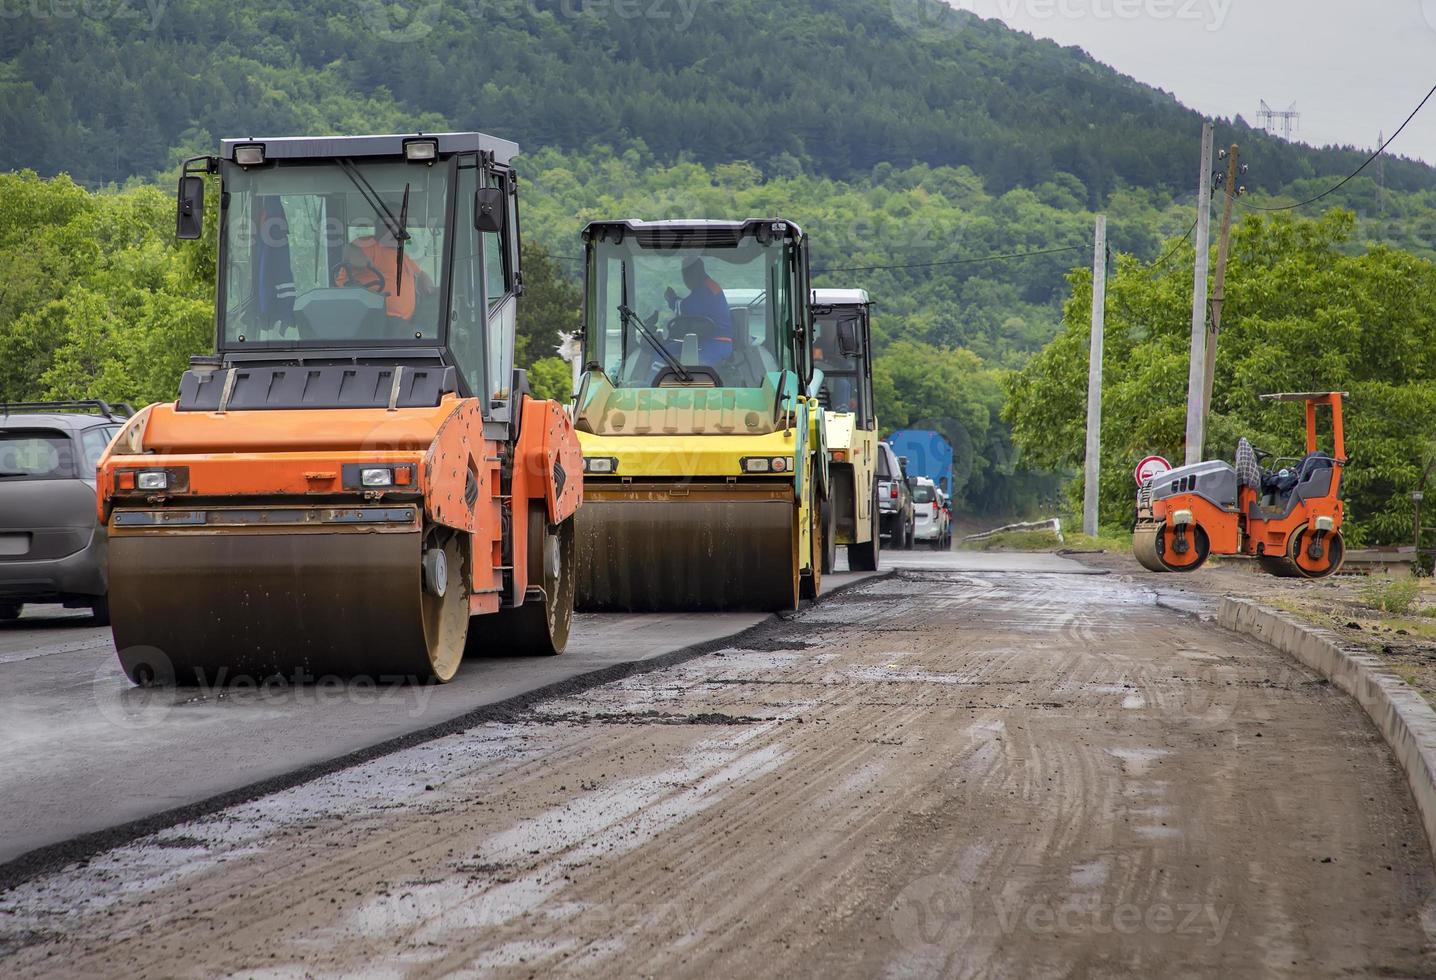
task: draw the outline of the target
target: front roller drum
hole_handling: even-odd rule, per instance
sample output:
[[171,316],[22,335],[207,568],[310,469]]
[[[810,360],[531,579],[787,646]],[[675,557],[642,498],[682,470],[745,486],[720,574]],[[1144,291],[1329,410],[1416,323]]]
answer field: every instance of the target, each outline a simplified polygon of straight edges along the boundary
[[1164,523],[1143,523],[1136,527],[1133,534],[1133,554],[1144,567],[1155,572],[1190,572],[1200,568],[1209,557],[1210,545],[1205,531],[1198,524],[1185,525],[1180,535]]
[[110,620],[124,673],[138,684],[218,685],[278,677],[298,684],[329,676],[363,677],[376,682],[450,680],[463,656],[469,616],[465,549],[453,531],[413,527],[402,531],[302,529],[191,532],[166,529],[110,536]]
[[584,503],[576,513],[578,576],[576,603],[578,610],[609,612],[701,611],[776,611],[796,608],[799,598],[798,511],[790,482],[761,485],[652,483],[607,485],[587,481]]

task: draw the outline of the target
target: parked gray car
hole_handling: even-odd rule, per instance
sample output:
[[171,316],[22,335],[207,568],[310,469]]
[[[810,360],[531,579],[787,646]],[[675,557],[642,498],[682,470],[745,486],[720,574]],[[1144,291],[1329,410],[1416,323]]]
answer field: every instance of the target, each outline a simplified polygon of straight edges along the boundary
[[913,498],[905,467],[905,459],[897,456],[891,445],[885,441],[879,443],[876,477],[878,485],[881,534],[889,538],[892,547],[905,550],[913,548],[915,533],[915,510]]
[[70,608],[91,608],[99,625],[108,622],[105,532],[96,518],[95,473],[97,461],[132,410],[128,405],[113,408],[102,401],[0,403],[0,621],[16,619],[26,602],[61,603]]

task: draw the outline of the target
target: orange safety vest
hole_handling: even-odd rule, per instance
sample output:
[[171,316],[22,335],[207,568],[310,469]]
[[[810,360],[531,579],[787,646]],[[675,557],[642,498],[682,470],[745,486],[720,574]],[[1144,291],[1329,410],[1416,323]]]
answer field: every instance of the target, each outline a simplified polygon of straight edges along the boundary
[[374,236],[363,236],[354,240],[351,245],[365,255],[369,265],[354,269],[341,265],[335,276],[335,286],[343,286],[350,283],[352,277],[353,284],[384,295],[387,316],[411,320],[416,308],[418,279],[423,271],[409,255],[404,256],[400,282],[402,288],[396,291],[391,284],[396,264],[397,247],[380,244]]

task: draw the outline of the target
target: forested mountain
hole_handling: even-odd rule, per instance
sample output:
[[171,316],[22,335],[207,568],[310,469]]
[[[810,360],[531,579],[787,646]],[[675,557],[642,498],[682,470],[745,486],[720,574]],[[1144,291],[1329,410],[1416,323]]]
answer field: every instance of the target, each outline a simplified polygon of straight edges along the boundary
[[[878,164],[968,166],[993,193],[1041,184],[1060,172],[1074,175],[1092,207],[1122,185],[1185,191],[1192,182],[1199,117],[1171,97],[1119,74],[1086,55],[923,0],[415,0],[408,5],[377,0],[293,0],[284,4],[201,0],[110,0],[32,5],[8,13],[0,40],[0,170],[30,167],[45,175],[65,171],[88,186],[153,173],[173,163],[175,147],[203,153],[222,135],[477,128],[539,147],[583,152],[597,142],[621,148],[640,140],[659,162],[751,160],[767,174],[866,178]],[[1268,138],[1237,121],[1229,128],[1259,162],[1248,179],[1253,188],[1274,191],[1295,181],[1350,172],[1362,159],[1356,151],[1312,151]],[[1392,190],[1431,186],[1432,172],[1419,164],[1392,161],[1385,172]]]

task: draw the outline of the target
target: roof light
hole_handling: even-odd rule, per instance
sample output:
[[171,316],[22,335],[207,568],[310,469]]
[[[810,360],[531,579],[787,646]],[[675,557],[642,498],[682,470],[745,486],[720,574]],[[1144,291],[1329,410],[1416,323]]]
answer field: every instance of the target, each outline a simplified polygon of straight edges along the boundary
[[234,146],[234,162],[244,167],[262,165],[265,160],[265,147],[263,143],[245,144]]
[[437,141],[433,139],[406,140],[403,145],[405,158],[411,162],[431,162],[437,159]]

